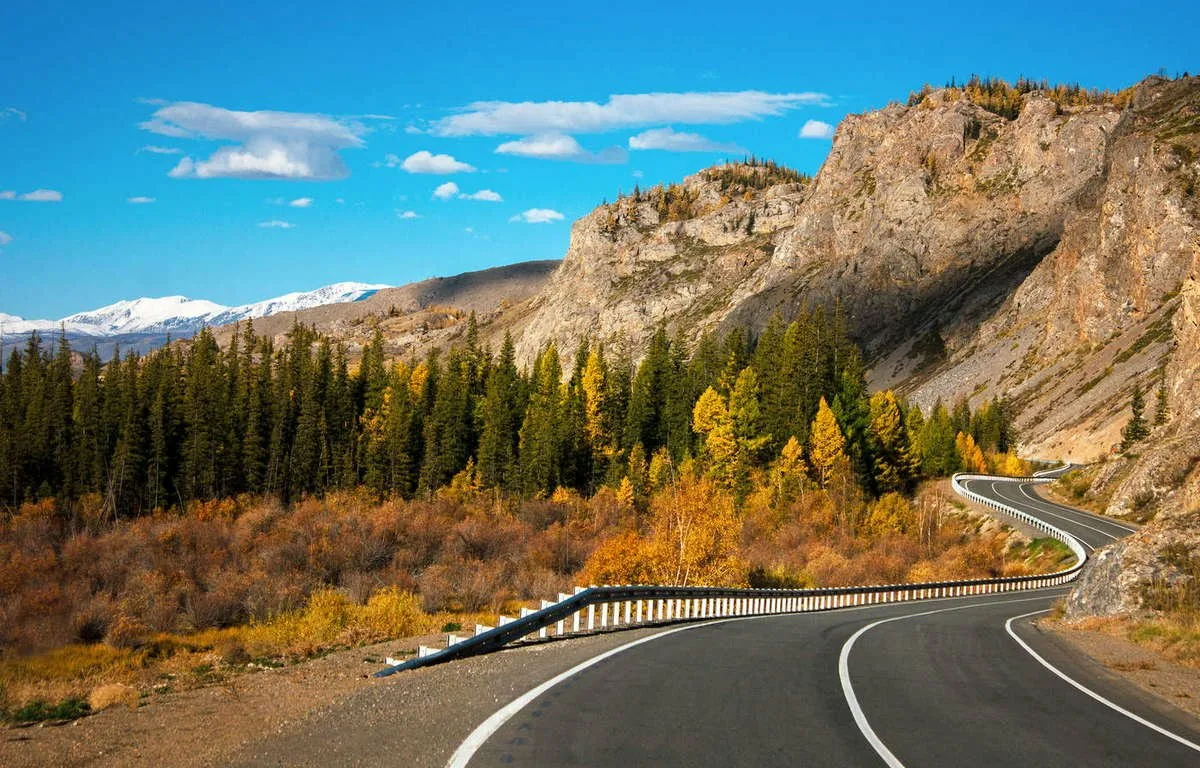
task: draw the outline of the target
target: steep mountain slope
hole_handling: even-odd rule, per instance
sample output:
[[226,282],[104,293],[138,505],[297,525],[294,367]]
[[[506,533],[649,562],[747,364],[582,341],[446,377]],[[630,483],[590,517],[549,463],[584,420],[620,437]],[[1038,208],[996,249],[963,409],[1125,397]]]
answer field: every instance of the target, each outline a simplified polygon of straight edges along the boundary
[[1087,461],[1104,454],[1118,439],[1135,381],[1151,393],[1157,386],[1156,370],[1169,359],[1168,378],[1179,429],[1200,400],[1194,386],[1195,356],[1188,354],[1189,315],[1196,316],[1191,293],[1200,259],[1200,165],[1200,78],[1187,78],[1171,82],[1153,79],[1139,87],[1105,143],[1101,175],[1067,212],[1060,244],[978,330],[947,341],[948,358],[929,376],[909,384],[919,401],[962,394],[967,382],[978,396],[1006,394],[1020,406],[1021,425],[1031,450]]
[[[838,306],[872,360],[872,384],[897,387],[927,408],[938,399],[1005,397],[1017,400],[1026,447],[1076,458],[1092,458],[1116,441],[1134,377],[1150,390],[1152,373],[1175,340],[1181,283],[1195,270],[1200,78],[1150,79],[1117,96],[1065,100],[1060,92],[1034,91],[1019,97],[1019,110],[1007,112],[954,88],[923,93],[909,103],[846,118],[838,129],[831,153],[814,180],[780,179],[763,170],[732,164],[702,171],[673,189],[656,189],[602,207],[575,223],[566,259],[519,323],[519,353],[526,362],[551,338],[570,349],[583,336],[627,346],[635,357],[658,322],[688,341],[715,327],[761,327],[774,311],[789,314],[806,305]],[[757,175],[756,181],[729,190],[730,177]]]

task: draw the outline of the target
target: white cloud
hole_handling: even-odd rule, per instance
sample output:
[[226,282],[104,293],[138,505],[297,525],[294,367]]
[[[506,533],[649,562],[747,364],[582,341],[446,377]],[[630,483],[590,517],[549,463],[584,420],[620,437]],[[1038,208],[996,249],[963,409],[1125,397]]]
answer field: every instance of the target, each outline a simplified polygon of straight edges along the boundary
[[509,222],[517,222],[533,224],[548,223],[561,220],[564,218],[563,214],[552,209],[536,208],[532,208],[510,218]]
[[[412,154],[401,163],[401,167],[408,173],[419,174],[450,174],[464,172],[475,172],[475,168],[469,164],[456,160],[453,156],[445,154],[434,154],[423,150]],[[389,167],[394,167],[391,160],[397,156],[389,155],[387,161]]]
[[172,155],[182,154],[182,149],[171,147],[165,147],[154,145],[146,145],[137,150],[140,152],[147,152],[155,154]]
[[335,200],[337,204],[341,205],[345,204],[345,199],[340,197]]
[[474,193],[468,193],[459,194],[458,198],[469,200],[493,202],[503,202],[502,196],[494,191],[489,189],[482,189]]
[[808,120],[803,126],[799,133],[799,138],[826,140],[834,137],[835,129],[833,125],[821,121],[813,120]]
[[12,190],[8,190],[0,191],[0,200],[17,200],[35,202],[60,202],[63,198],[62,193],[56,190],[38,189],[27,193],[19,194]]
[[644,177],[644,172],[641,170],[634,170],[632,173],[632,177],[640,179]]
[[433,193],[433,197],[442,200],[448,200],[459,194],[459,187],[453,182],[447,182],[438,186]]
[[648,130],[629,138],[629,147],[633,150],[660,150],[676,152],[700,152],[745,153],[744,149],[733,143],[716,142],[696,133],[678,132],[669,126],[664,128]]
[[157,198],[144,196],[136,196],[127,198],[127,202],[133,204],[150,204],[155,202]]
[[287,221],[275,219],[267,221],[259,222],[257,226],[261,228],[280,229],[289,229],[294,228],[295,225]]
[[802,105],[828,104],[828,97],[820,93],[769,93],[758,91],[724,92],[658,93],[611,95],[606,103],[557,101],[529,102],[482,101],[469,104],[458,113],[435,121],[432,127],[433,133],[446,136],[561,133],[597,133],[626,128],[670,123],[693,124],[726,124],[778,115]]
[[410,220],[423,218],[422,216],[414,211],[410,210],[406,210],[404,211],[397,211],[397,217],[404,220]]
[[585,151],[573,137],[559,133],[548,133],[503,143],[495,149],[496,153],[506,154],[547,159],[569,159],[582,155]]
[[362,135],[368,130],[359,123],[341,121],[324,115],[273,111],[236,111],[195,102],[178,102],[163,106],[139,127],[155,134],[177,138],[235,141],[233,146],[221,146],[206,161],[184,157],[168,174],[174,177],[210,178],[251,178],[320,180],[346,177],[348,173],[338,150],[363,147]]
[[6,232],[0,230],[0,247],[5,246],[12,242],[14,238]]
[[314,201],[312,197],[302,197],[291,200],[288,204],[290,207],[299,208],[310,208]]
[[16,119],[22,122],[26,120],[28,114],[21,110],[11,106],[0,108],[0,121],[10,118]]
[[627,161],[627,155],[621,147],[613,147],[597,152],[591,152],[582,147],[573,137],[560,133],[552,132],[540,134],[502,143],[495,149],[496,153],[543,159],[560,160],[604,164],[619,164]]

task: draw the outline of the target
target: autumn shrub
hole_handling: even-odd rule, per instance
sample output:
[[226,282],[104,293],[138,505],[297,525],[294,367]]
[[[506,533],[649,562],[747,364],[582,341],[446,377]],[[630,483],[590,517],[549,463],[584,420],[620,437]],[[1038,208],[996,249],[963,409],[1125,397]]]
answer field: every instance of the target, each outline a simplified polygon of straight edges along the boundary
[[378,638],[401,637],[431,631],[433,627],[429,616],[421,609],[420,600],[413,594],[394,588],[386,588],[375,593],[358,613],[358,621]]

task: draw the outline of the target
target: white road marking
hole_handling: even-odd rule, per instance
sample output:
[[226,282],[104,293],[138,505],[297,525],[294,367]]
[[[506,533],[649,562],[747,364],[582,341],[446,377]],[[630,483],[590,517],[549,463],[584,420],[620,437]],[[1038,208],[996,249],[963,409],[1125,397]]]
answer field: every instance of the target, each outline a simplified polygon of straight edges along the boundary
[[1009,618],[1005,624],[1006,631],[1024,650],[1043,666],[1051,672],[1072,686],[1095,700],[1141,724],[1193,750],[1200,752],[1200,745],[1188,740],[1149,721],[1127,710],[1081,684],[1048,662],[1017,635],[1012,626],[1014,621],[1031,616],[1047,612],[1043,610],[1027,613]]
[[[1096,523],[1111,525],[1128,533],[1137,533],[1136,529],[1124,525],[1116,521],[1090,514],[1086,512],[1075,510],[1069,510]],[[1064,508],[1054,503],[1029,492],[1027,486],[1021,484],[1020,489],[1025,496],[1036,504],[1043,512],[1045,507],[1050,507],[1057,510],[1064,510]],[[1063,519],[1078,520],[1068,515]],[[1112,538],[1118,538],[1110,534],[1104,533]],[[1083,522],[1077,523],[1088,528]],[[1055,514],[1050,511],[1046,514]]]
[[[777,618],[781,616],[804,616],[834,613],[842,614],[884,608],[901,603],[885,603],[864,605],[800,613],[731,617],[700,623],[680,626],[639,639],[602,653],[583,662],[535,687],[503,707],[488,718],[469,734],[452,755],[446,768],[464,768],[488,739],[523,708],[551,688],[603,660],[638,645],[670,635],[678,632],[726,623]],[[922,604],[979,599],[978,595],[952,597],[921,600]],[[968,605],[944,610],[955,610],[974,606]],[[1037,592],[1061,588],[1048,587]],[[1016,600],[996,602],[1022,602]]]
[[999,600],[909,614],[879,620],[862,627],[850,637],[842,647],[838,663],[838,671],[844,696],[860,731],[883,761],[890,768],[904,768],[904,764],[897,758],[878,736],[870,724],[858,701],[849,674],[849,655],[857,640],[868,631],[883,624],[941,613],[1000,604],[1028,602],[1036,600],[1046,600],[1046,595],[1038,597],[1009,600]]

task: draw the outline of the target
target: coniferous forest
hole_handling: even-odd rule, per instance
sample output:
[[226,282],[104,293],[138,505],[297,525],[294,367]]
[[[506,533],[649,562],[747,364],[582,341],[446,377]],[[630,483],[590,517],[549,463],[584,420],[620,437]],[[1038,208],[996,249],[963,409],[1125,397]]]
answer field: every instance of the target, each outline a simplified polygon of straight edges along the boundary
[[[564,353],[548,346],[528,370],[517,369],[511,340],[495,351],[480,347],[473,317],[464,345],[411,362],[388,362],[378,332],[352,370],[344,347],[297,325],[280,347],[246,327],[222,350],[206,329],[188,343],[101,363],[94,354],[75,359],[65,342],[47,345],[35,337],[6,359],[0,383],[0,502],[14,512],[22,503],[53,498],[68,507],[82,498],[113,520],[248,492],[289,501],[362,485],[381,496],[427,497],[463,473],[478,486],[524,497],[548,495],[561,486],[589,496],[602,486],[640,485],[638,467],[696,459],[721,485],[744,495],[752,472],[774,462],[791,439],[812,481],[823,484],[841,454],[868,495],[911,489],[917,479],[982,465],[984,452],[1005,453],[1012,439],[1005,404],[989,402],[973,414],[963,401],[950,410],[939,405],[927,416],[886,393],[869,394],[860,353],[842,329],[839,314],[817,310],[786,324],[776,318],[755,338],[744,332],[705,336],[691,351],[659,329],[638,365],[595,344]],[[824,406],[834,419],[818,418]]]
[[496,351],[482,346],[472,318],[463,344],[418,360],[388,361],[379,332],[352,365],[346,348],[299,325],[277,344],[246,326],[222,348],[209,331],[142,356],[115,357],[108,362],[33,338],[4,362],[0,391],[0,718],[29,719],[37,702],[74,701],[117,678],[146,688],[168,670],[272,664],[350,646],[484,621],[580,583],[656,583],[801,587],[1009,575],[1043,569],[1063,554],[1040,543],[1016,544],[1002,531],[983,531],[925,481],[963,468],[1021,474],[1029,468],[1012,453],[1009,411],[1003,402],[933,407],[928,415],[889,392],[868,392],[860,352],[847,336],[837,309],[772,320],[758,335],[738,331],[704,337],[690,347],[659,329],[638,363],[600,345],[586,344],[564,355],[548,345],[529,366],[518,366],[510,339]]

